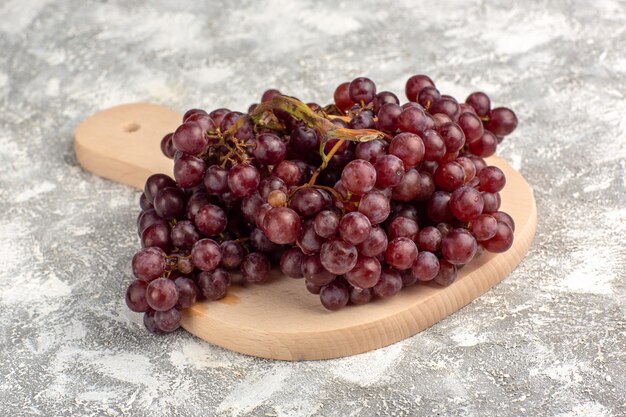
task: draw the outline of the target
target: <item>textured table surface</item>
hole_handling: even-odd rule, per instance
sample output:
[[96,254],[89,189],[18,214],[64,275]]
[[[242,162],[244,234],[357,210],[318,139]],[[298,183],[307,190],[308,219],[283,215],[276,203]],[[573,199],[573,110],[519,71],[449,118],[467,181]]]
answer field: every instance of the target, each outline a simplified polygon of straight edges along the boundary
[[[626,3],[618,1],[480,2],[379,2],[285,1],[208,2],[174,2],[2,0],[0,4],[0,335],[0,415],[183,415],[266,416],[492,415],[609,416],[626,414],[625,314],[626,298]],[[246,357],[210,345],[182,331],[166,337],[152,337],[124,304],[123,293],[131,277],[129,261],[138,244],[134,229],[139,192],[92,176],[79,168],[72,150],[73,130],[80,121],[99,109],[124,102],[150,101],[181,110],[192,107],[244,109],[267,88],[276,87],[310,101],[328,102],[336,84],[362,74],[372,77],[380,88],[401,92],[406,78],[414,73],[429,73],[443,91],[463,99],[471,90],[487,90],[496,104],[512,106],[520,118],[520,128],[500,147],[500,154],[522,173],[535,189],[539,215],[538,235],[526,259],[503,283],[459,312],[410,339],[367,354],[332,361],[288,363]]]

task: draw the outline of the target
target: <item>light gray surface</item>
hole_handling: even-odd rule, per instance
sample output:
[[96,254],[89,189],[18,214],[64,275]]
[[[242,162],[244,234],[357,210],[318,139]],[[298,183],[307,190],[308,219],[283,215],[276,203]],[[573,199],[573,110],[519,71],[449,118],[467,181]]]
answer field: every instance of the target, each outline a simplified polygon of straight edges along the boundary
[[[626,177],[626,3],[614,1],[522,2],[389,2],[388,6],[367,0],[356,3],[267,1],[211,2],[113,2],[1,0],[0,5],[0,256],[0,415],[339,415],[489,415],[614,416],[625,414],[625,363]],[[129,261],[138,244],[134,229],[139,192],[92,176],[79,168],[72,150],[72,131],[80,121],[101,108],[124,102],[151,101],[182,110],[195,106],[244,109],[270,86],[311,101],[328,102],[336,84],[359,75],[371,76],[381,88],[401,93],[405,79],[415,73],[429,73],[442,90],[460,98],[477,88],[489,92],[497,105],[510,105],[518,114],[521,126],[499,151],[534,186],[540,220],[534,245],[525,260],[503,283],[456,314],[416,336],[387,348],[350,358],[321,362],[287,363],[255,359],[216,348],[181,331],[167,337],[151,337],[124,304],[123,293],[131,277]]]

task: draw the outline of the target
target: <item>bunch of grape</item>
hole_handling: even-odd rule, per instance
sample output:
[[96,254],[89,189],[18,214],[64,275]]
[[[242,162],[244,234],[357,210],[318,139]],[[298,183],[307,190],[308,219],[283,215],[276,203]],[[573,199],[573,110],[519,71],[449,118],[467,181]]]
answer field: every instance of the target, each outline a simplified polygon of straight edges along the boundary
[[493,155],[499,142],[516,128],[517,118],[509,108],[491,108],[489,96],[481,92],[471,93],[463,103],[440,93],[429,76],[415,75],[406,82],[406,95],[409,101],[401,105],[396,95],[387,91],[377,92],[373,81],[363,76],[337,86],[333,104],[323,107],[314,103],[305,104],[276,90],[266,90],[260,104],[253,104],[246,114],[225,109],[186,111],[181,125],[160,142],[163,153],[174,160],[174,178],[158,173],[148,178],[140,203],[142,211],[137,222],[142,248],[131,260],[135,280],[128,288],[125,301],[131,310],[144,313],[144,325],[153,333],[171,332],[180,326],[181,311],[201,299],[214,300],[224,297],[233,279],[242,285],[267,282],[272,267],[279,267],[285,277],[302,278],[307,291],[318,295],[324,307],[331,310],[393,296],[404,287],[432,281],[443,287],[455,281],[457,270],[484,251],[505,252],[513,243],[514,221],[498,208],[506,177],[498,167],[488,166],[483,158]]

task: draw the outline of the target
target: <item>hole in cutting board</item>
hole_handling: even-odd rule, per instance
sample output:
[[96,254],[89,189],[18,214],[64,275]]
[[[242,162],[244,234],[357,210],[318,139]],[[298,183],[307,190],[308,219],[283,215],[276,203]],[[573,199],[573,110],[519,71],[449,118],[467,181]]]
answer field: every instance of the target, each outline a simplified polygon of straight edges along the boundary
[[132,133],[137,131],[139,130],[141,126],[138,123],[134,122],[129,122],[131,123],[127,123],[123,128],[124,131],[128,133]]

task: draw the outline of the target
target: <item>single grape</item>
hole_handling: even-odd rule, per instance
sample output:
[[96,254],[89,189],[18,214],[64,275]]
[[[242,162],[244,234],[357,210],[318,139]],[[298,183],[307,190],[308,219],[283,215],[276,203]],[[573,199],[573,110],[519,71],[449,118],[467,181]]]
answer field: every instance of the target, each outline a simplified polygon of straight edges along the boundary
[[441,232],[436,227],[428,226],[423,228],[419,231],[417,241],[418,249],[421,251],[437,252],[440,248],[442,237]]
[[322,287],[320,291],[320,300],[323,306],[329,310],[333,311],[338,310],[347,305],[350,296],[347,284],[341,280],[335,280],[327,285]]
[[376,183],[377,177],[376,170],[372,164],[364,160],[357,159],[348,163],[344,168],[341,176],[342,182],[346,189],[352,193],[358,195],[364,194],[372,189]]
[[211,118],[206,114],[197,113],[190,116],[186,119],[184,124],[195,123],[199,125],[202,130],[203,134],[207,132],[215,132],[216,127]]
[[194,244],[191,251],[191,259],[196,267],[203,271],[210,271],[216,268],[219,264],[221,260],[221,252],[217,243],[210,239],[201,239]]
[[371,224],[368,218],[360,212],[352,212],[344,215],[340,220],[338,230],[341,237],[347,242],[353,245],[357,245],[366,240],[370,233],[371,229]]
[[194,222],[195,216],[200,209],[207,204],[211,204],[211,200],[207,194],[198,192],[192,195],[187,202],[187,206],[186,211],[187,219]]
[[376,87],[373,81],[367,78],[363,77],[358,77],[352,81],[349,85],[348,90],[349,96],[351,101],[355,103],[361,103],[368,104],[375,98],[376,94]]
[[221,266],[227,269],[232,269],[236,268],[240,266],[244,256],[244,252],[242,246],[238,242],[232,241],[225,241],[220,244],[221,258]]
[[179,218],[185,211],[185,195],[182,190],[176,187],[166,187],[160,189],[156,194],[154,198],[154,210],[161,218],[168,219]]
[[439,161],[445,155],[446,151],[445,143],[439,134],[435,130],[431,129],[428,129],[423,132],[422,137],[424,148],[424,160],[429,161]]
[[149,332],[154,334],[157,335],[161,335],[165,333],[166,332],[164,332],[158,328],[155,322],[154,317],[156,313],[154,310],[150,309],[144,313],[143,320],[144,325]]
[[405,237],[411,240],[416,240],[418,235],[419,229],[418,224],[415,220],[402,216],[398,216],[389,223],[388,228],[388,237],[392,240],[399,237]]
[[267,89],[262,95],[261,102],[266,102],[271,100],[275,97],[281,95],[280,91],[276,89]]
[[428,76],[424,75],[414,75],[408,79],[405,88],[405,92],[408,99],[413,102],[418,102],[418,97],[422,90],[426,87],[433,87],[435,86],[432,80]]
[[403,284],[402,278],[399,272],[392,269],[386,269],[388,268],[382,270],[382,272],[379,281],[372,289],[373,294],[380,298],[388,298],[393,296],[399,292],[402,288]]
[[374,106],[374,112],[379,114],[380,109],[386,104],[390,103],[398,105],[399,101],[398,97],[393,93],[388,91],[383,91],[378,93],[377,93],[375,98],[373,102]]
[[196,302],[200,293],[199,289],[195,282],[191,279],[186,277],[179,277],[174,280],[174,282],[178,290],[179,297],[176,306],[178,308],[186,309],[194,305]]
[[427,120],[424,111],[419,107],[408,107],[401,112],[397,119],[397,123],[398,129],[403,132],[417,134],[421,134],[426,127]]
[[[355,265],[357,260],[358,254],[357,250],[355,246],[341,239],[331,239],[322,244],[320,251],[319,258],[321,263],[326,270],[333,274],[339,275],[344,274],[352,269]],[[308,280],[310,278],[305,275]]]
[[204,109],[193,108],[188,110],[184,113],[182,120],[183,124],[190,117],[198,114],[199,115],[207,115],[208,117],[208,114]]
[[490,99],[485,93],[481,92],[475,92],[470,94],[467,98],[465,102],[474,108],[477,115],[482,118],[488,116],[490,109]]
[[466,141],[466,138],[464,132],[458,124],[451,122],[447,122],[437,128],[437,131],[443,140],[445,144],[446,148],[446,152],[449,153],[460,151],[463,147]]
[[277,244],[268,239],[264,232],[259,228],[254,228],[250,234],[250,243],[254,249],[260,252],[267,254],[274,252],[278,248]]
[[174,146],[172,139],[173,137],[173,133],[167,133],[162,139],[160,143],[160,148],[164,156],[165,156],[170,159],[173,159],[176,149]]
[[465,176],[465,172],[462,166],[456,162],[447,162],[439,165],[434,174],[434,179],[436,186],[445,191],[451,192],[463,185]]
[[198,210],[198,211],[194,218],[194,222],[199,231],[206,236],[212,236],[217,235],[225,230],[227,225],[227,219],[226,214],[223,209],[216,205],[208,204]]
[[404,287],[408,287],[414,285],[417,281],[417,279],[412,272],[411,269],[406,269],[408,270],[401,271],[400,275],[401,275],[402,282],[402,286]]
[[404,270],[410,268],[418,254],[418,249],[414,242],[410,239],[403,237],[399,237],[390,241],[385,252],[385,259],[389,265],[399,270]]
[[392,189],[392,199],[396,201],[407,202],[417,198],[421,191],[421,177],[419,173],[416,169],[412,168],[405,172],[405,174],[399,184]]
[[151,281],[161,276],[164,272],[166,267],[165,258],[165,253],[159,248],[155,248],[159,250],[152,250],[145,248],[137,252],[132,259],[132,270],[136,278],[147,281]]
[[236,111],[230,111],[224,115],[222,120],[219,126],[220,126],[220,130],[221,132],[225,132],[237,122],[243,115],[243,113]]
[[194,243],[200,239],[200,235],[198,231],[192,222],[188,220],[183,220],[178,222],[172,227],[170,235],[172,243],[176,247],[180,249],[191,249]]
[[175,161],[173,173],[177,184],[183,188],[192,188],[202,183],[207,167],[204,160],[195,156],[187,154],[183,154],[180,158]]
[[382,223],[389,215],[391,208],[389,198],[379,191],[372,190],[361,197],[358,208],[359,212],[367,217],[372,225]]
[[334,100],[337,107],[344,112],[351,108],[354,103],[353,102],[350,97],[349,90],[350,82],[344,82],[337,87],[334,93]]
[[179,126],[174,133],[172,140],[176,149],[188,154],[192,154],[193,155],[202,152],[208,143],[200,124],[192,122],[186,122]]
[[[307,282],[319,286],[323,286],[328,284],[335,279],[336,275],[326,269],[320,259],[320,255],[316,254],[314,255],[305,256],[302,262],[302,274]],[[354,256],[356,262],[356,253]]]
[[477,244],[476,239],[465,229],[457,228],[448,232],[443,238],[441,244],[441,252],[445,260],[455,265],[462,265],[467,263],[472,260],[477,250]]
[[454,98],[444,95],[442,95],[440,99],[434,102],[429,109],[430,113],[433,114],[442,113],[448,116],[453,122],[457,120],[460,114],[460,107],[458,103]]
[[287,244],[295,242],[301,230],[300,216],[293,210],[286,207],[274,207],[267,212],[263,221],[263,231],[270,241],[279,244]]
[[369,110],[362,110],[355,116],[351,120],[348,125],[350,129],[373,129],[376,125],[373,112]]
[[441,97],[440,91],[433,87],[428,86],[423,88],[418,97],[417,102],[427,110],[429,110],[433,103],[439,100]]
[[464,183],[469,185],[470,182],[475,178],[476,172],[476,168],[474,162],[469,158],[465,156],[458,156],[455,160],[458,164],[462,166],[464,171]]
[[148,305],[153,309],[157,311],[165,311],[174,307],[178,300],[178,290],[173,281],[166,278],[157,278],[149,283],[146,290],[146,300]]
[[492,214],[498,211],[500,203],[499,193],[494,193],[482,192],[482,195],[484,203],[483,209],[483,213],[488,214]]
[[444,191],[438,191],[433,193],[427,204],[427,214],[430,219],[431,220],[436,223],[446,222],[450,222],[454,219],[449,207],[450,194]]
[[373,296],[372,289],[368,288],[367,289],[355,288],[354,287],[350,289],[350,303],[357,305],[361,305],[366,304],[370,302]]
[[272,173],[276,176],[283,180],[287,186],[291,186],[296,185],[300,183],[302,179],[302,172],[299,167],[295,162],[287,160],[282,160],[279,164],[275,166]]
[[478,242],[490,239],[496,234],[497,230],[497,222],[496,218],[491,215],[487,214],[482,214],[476,218],[472,220],[471,225],[471,232]]
[[257,161],[265,165],[275,165],[281,162],[285,158],[286,150],[286,145],[278,136],[272,133],[262,133],[256,137],[256,145],[253,151],[253,154]]
[[142,247],[158,247],[167,253],[171,249],[172,243],[170,236],[170,229],[168,224],[164,222],[157,222],[145,228],[141,235]]
[[465,222],[470,221],[478,217],[483,212],[484,202],[480,191],[467,186],[463,186],[455,190],[450,196],[449,207],[453,215],[458,219]]
[[376,159],[375,166],[375,174],[376,186],[382,188],[395,187],[401,182],[405,174],[405,166],[402,159],[394,155],[382,155]]
[[229,188],[236,197],[245,197],[254,193],[259,185],[260,181],[260,173],[253,165],[244,165],[240,164],[232,167],[228,173],[227,179]]
[[369,235],[366,240],[361,243],[358,247],[358,250],[360,254],[373,257],[380,255],[386,251],[388,244],[388,238],[383,228],[378,226],[374,226],[371,230]]
[[504,174],[500,168],[493,166],[487,166],[479,171],[477,175],[480,182],[480,189],[483,191],[494,193],[501,191],[504,187],[506,183],[506,179]]
[[297,191],[291,198],[290,207],[301,216],[305,218],[311,217],[316,215],[326,207],[327,202],[324,196],[320,190],[313,188],[304,188]]
[[224,193],[228,191],[228,170],[219,166],[215,165],[211,165],[207,170],[204,177],[204,185],[208,194],[215,195],[219,195]]
[[483,124],[479,117],[473,113],[467,112],[460,114],[457,123],[462,130],[466,138],[466,142],[470,142],[479,139],[483,135],[484,131]]
[[381,263],[374,257],[359,255],[355,266],[349,271],[345,273],[345,277],[352,286],[360,288],[371,288],[375,286],[379,279],[381,274]]
[[444,260],[439,259],[439,271],[433,280],[436,283],[441,286],[447,286],[451,284],[456,280],[457,276],[457,270],[456,266]]
[[411,133],[400,133],[394,137],[389,147],[389,153],[396,156],[402,160],[406,169],[412,168],[422,162],[424,156],[425,150],[422,140],[418,135]]
[[386,154],[388,146],[387,142],[380,140],[374,140],[367,142],[361,142],[356,145],[355,152],[355,157],[358,159],[362,159],[367,161],[375,165],[379,157],[381,157]]
[[512,231],[515,231],[515,223],[512,217],[508,214],[504,212],[500,211],[497,211],[492,214],[494,218],[499,221],[506,223],[510,227]]
[[149,203],[153,204],[155,196],[160,189],[168,187],[176,187],[176,182],[170,177],[164,174],[152,174],[146,181],[144,189],[144,194]]
[[414,277],[415,276],[417,280],[422,281],[430,281],[434,279],[439,272],[440,264],[438,259],[432,252],[424,251],[420,251],[415,261],[411,267],[411,271]]
[[297,126],[291,133],[289,143],[289,147],[292,152],[298,155],[307,155],[308,153],[315,152],[319,149],[320,139],[315,130],[304,126]]
[[516,115],[511,109],[500,107],[491,110],[488,117],[488,122],[485,124],[485,128],[492,132],[495,136],[506,136],[513,132],[517,126],[518,122]]
[[255,223],[258,228],[262,228],[263,224],[264,218],[268,211],[273,208],[272,206],[266,203],[260,205],[257,210],[256,216]]
[[506,223],[502,221],[497,221],[497,229],[495,235],[490,239],[481,242],[482,245],[487,251],[497,253],[501,253],[506,251],[512,246],[514,237],[513,231],[510,226]]
[[303,278],[302,269],[302,264],[305,256],[300,249],[296,248],[290,248],[284,252],[281,256],[280,261],[280,268],[282,273],[292,278]]
[[468,150],[473,154],[482,157],[488,157],[493,155],[496,151],[498,142],[497,138],[494,134],[487,130],[486,129],[479,138],[469,142],[468,145]]
[[180,311],[176,308],[172,308],[166,311],[156,311],[154,318],[154,323],[158,329],[164,332],[172,332],[176,330],[180,327],[181,315]]
[[305,280],[305,286],[308,292],[315,295],[319,295],[321,290],[322,286],[318,285],[312,283],[307,280]]
[[317,214],[314,220],[313,224],[314,230],[316,234],[323,238],[330,238],[336,235],[339,225],[340,218],[338,214],[333,211],[328,210],[324,210]]
[[256,251],[245,256],[241,266],[241,270],[245,279],[249,282],[257,284],[265,282],[269,278],[270,270],[270,260],[264,255]]
[[131,283],[126,292],[125,299],[127,305],[129,309],[135,312],[144,312],[149,311],[150,307],[147,302],[146,295],[146,291],[148,286],[148,282],[143,280],[138,279]]
[[378,120],[376,125],[377,129],[385,131],[393,132],[397,130],[398,126],[398,118],[403,111],[399,105],[395,103],[385,103],[380,109],[377,114]]
[[227,295],[228,288],[231,284],[230,274],[226,270],[219,268],[212,271],[204,271],[199,274],[197,280],[199,289],[204,297],[209,301],[216,300],[223,298]]

